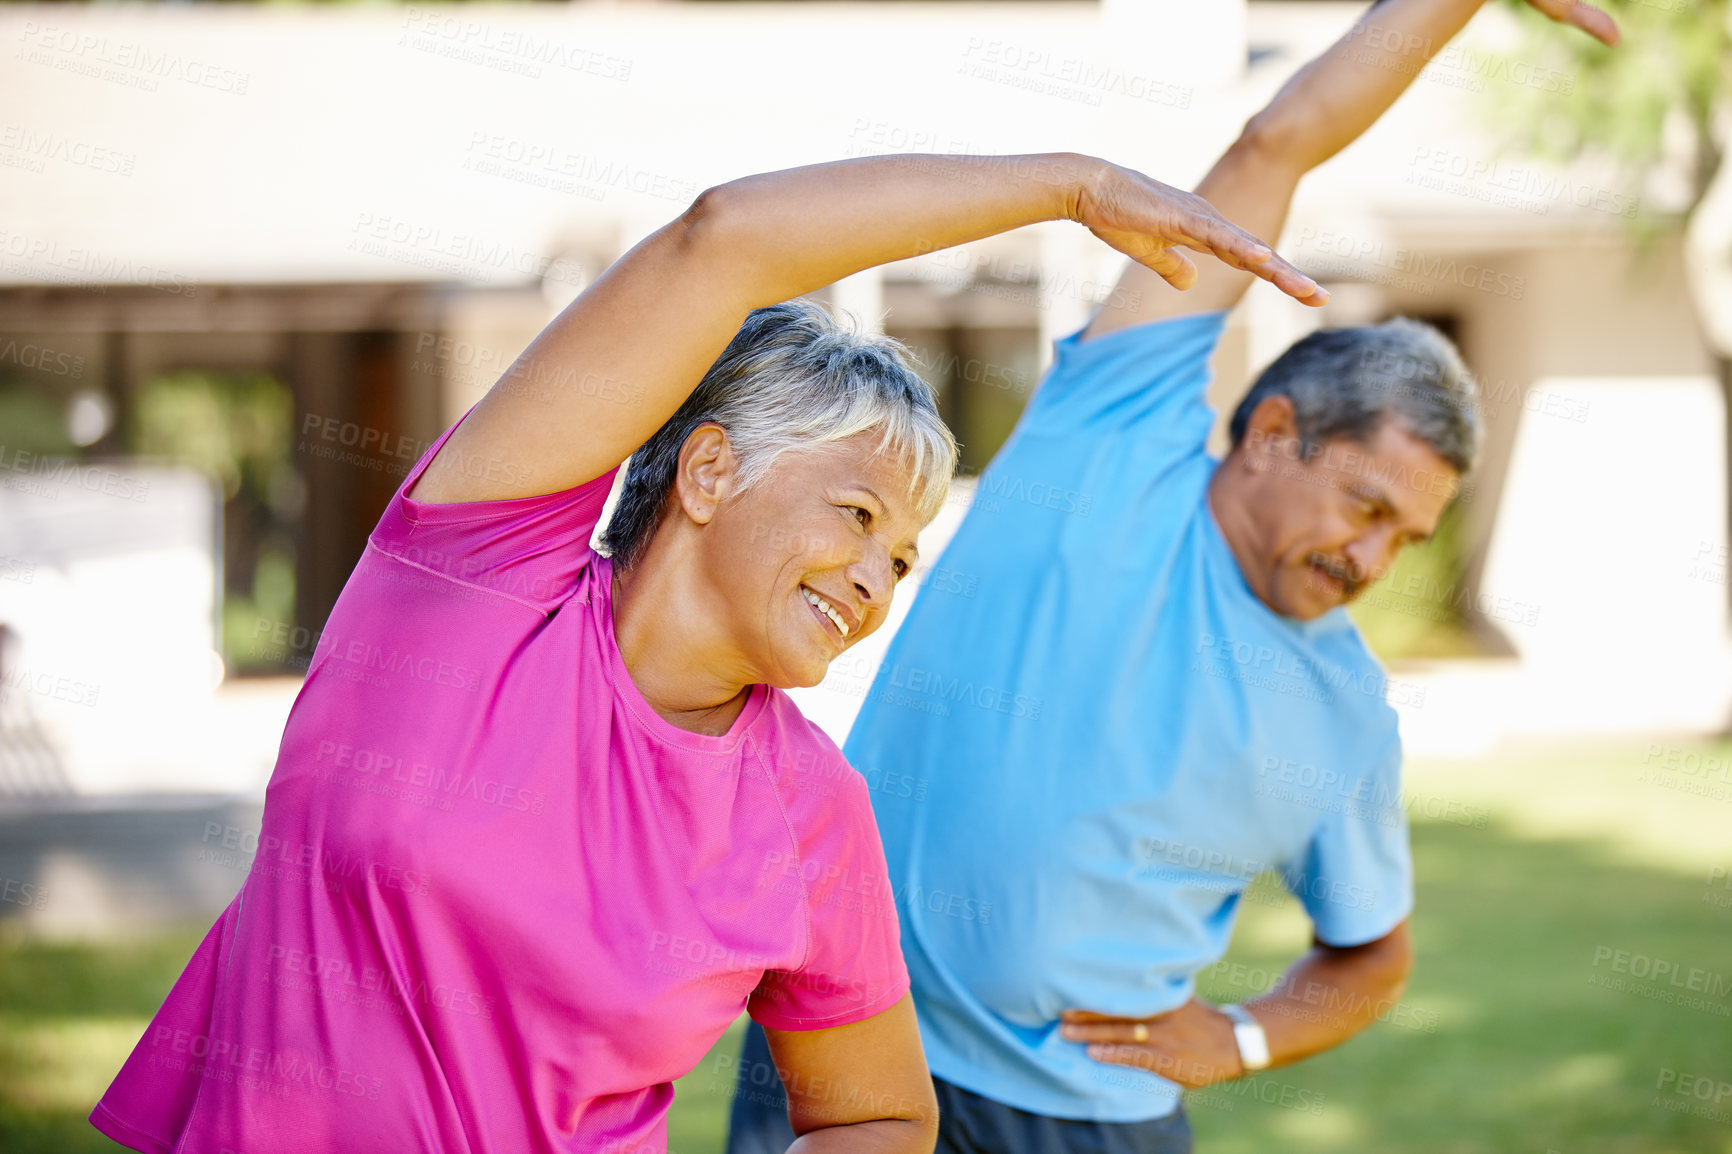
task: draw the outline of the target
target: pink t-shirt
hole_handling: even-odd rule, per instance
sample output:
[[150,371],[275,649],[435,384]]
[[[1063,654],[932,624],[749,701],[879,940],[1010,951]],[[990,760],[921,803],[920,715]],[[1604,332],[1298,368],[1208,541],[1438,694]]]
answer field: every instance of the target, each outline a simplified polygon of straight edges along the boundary
[[437,506],[404,497],[450,431],[412,469],[381,520],[331,615],[285,729],[253,865],[241,893],[216,922],[90,1120],[101,1132],[141,1152],[318,1154],[325,1151],[663,1151],[672,1080],[691,1070],[743,1009],[771,1029],[843,1026],[883,1012],[908,991],[892,899],[865,782],[780,690],[759,685],[726,736],[703,736],[669,725],[639,695],[617,650],[611,616],[611,564],[588,545],[614,474],[556,495]]

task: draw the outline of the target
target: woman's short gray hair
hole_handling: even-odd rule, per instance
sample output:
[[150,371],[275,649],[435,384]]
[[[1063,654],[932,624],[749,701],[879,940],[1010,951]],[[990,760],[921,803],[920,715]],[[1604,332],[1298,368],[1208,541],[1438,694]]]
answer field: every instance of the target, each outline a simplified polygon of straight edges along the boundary
[[1341,437],[1365,442],[1386,418],[1397,418],[1462,475],[1470,471],[1478,454],[1481,432],[1475,384],[1456,347],[1434,327],[1408,318],[1396,318],[1379,325],[1318,331],[1293,344],[1261,374],[1235,411],[1229,429],[1234,448],[1243,441],[1252,410],[1271,395],[1291,398],[1303,454],[1308,459],[1327,440]]
[[941,509],[957,464],[957,445],[941,418],[932,389],[910,366],[904,346],[890,338],[862,336],[851,316],[842,324],[814,301],[796,300],[753,311],[676,413],[632,455],[603,543],[620,566],[627,569],[641,558],[659,524],[673,488],[681,449],[692,432],[706,422],[721,426],[738,461],[743,492],[761,481],[779,456],[877,430],[883,449],[897,453],[910,469],[909,494],[915,498],[923,525]]

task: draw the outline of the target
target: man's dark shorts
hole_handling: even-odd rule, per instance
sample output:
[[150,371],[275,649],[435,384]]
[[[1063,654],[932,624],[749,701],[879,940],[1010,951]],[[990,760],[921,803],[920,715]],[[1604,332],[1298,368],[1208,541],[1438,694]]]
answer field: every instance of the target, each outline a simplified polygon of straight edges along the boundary
[[[1068,1120],[1027,1113],[933,1078],[940,1111],[940,1133],[935,1154],[1191,1154],[1192,1130],[1182,1108],[1163,1118],[1144,1122],[1114,1123]],[[774,1067],[762,1027],[750,1022],[741,1056],[737,1091],[732,1108],[727,1154],[783,1154],[795,1139],[787,1118],[785,1092]]]

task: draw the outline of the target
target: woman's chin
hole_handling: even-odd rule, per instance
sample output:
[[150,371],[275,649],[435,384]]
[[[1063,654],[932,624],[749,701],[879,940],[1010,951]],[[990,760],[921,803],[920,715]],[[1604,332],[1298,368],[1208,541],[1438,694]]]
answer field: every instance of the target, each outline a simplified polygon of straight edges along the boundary
[[781,654],[782,660],[769,664],[770,673],[763,678],[763,683],[779,689],[808,688],[818,686],[826,679],[830,662],[826,656],[803,654]]
[[827,675],[829,665],[826,663],[813,669],[803,670],[796,675],[789,676],[789,684],[776,686],[783,689],[796,688],[808,688],[815,687],[823,683]]

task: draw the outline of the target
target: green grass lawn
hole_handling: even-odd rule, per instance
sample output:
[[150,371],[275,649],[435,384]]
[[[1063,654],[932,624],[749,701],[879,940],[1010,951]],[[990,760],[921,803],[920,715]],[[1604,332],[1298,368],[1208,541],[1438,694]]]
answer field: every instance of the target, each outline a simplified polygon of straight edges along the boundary
[[[1419,896],[1414,925],[1419,962],[1400,1012],[1343,1048],[1263,1078],[1195,1096],[1189,1106],[1204,1154],[1280,1151],[1367,1151],[1422,1154],[1732,1154],[1732,1087],[1715,1103],[1720,1084],[1732,1085],[1732,858],[1732,802],[1668,787],[1703,781],[1704,774],[1668,773],[1648,742],[1510,751],[1474,762],[1417,763],[1409,767]],[[115,1150],[82,1120],[166,992],[204,927],[126,945],[54,945],[10,939],[0,942],[0,1151]],[[738,1027],[679,1085],[669,1133],[673,1154],[707,1154],[721,1149]],[[1272,972],[1305,947],[1308,926],[1295,903],[1248,901],[1228,961]],[[1236,1001],[1255,992],[1221,969],[1204,975],[1203,995]],[[1640,958],[1676,964],[1681,986],[1626,971],[1646,969]],[[1692,752],[1732,759],[1732,745],[1684,744]],[[1426,820],[1426,809],[1454,820]]]

